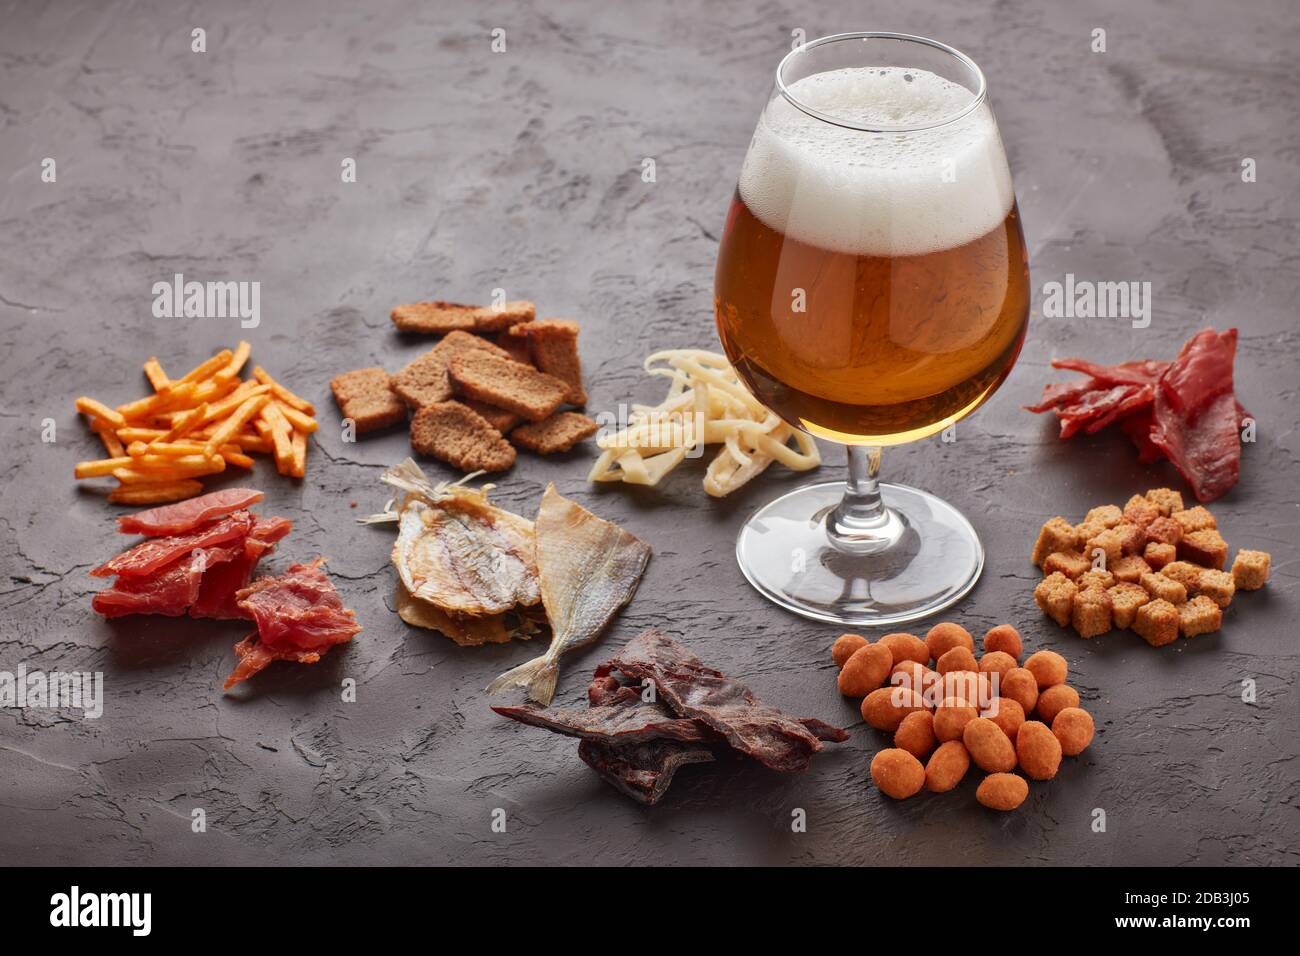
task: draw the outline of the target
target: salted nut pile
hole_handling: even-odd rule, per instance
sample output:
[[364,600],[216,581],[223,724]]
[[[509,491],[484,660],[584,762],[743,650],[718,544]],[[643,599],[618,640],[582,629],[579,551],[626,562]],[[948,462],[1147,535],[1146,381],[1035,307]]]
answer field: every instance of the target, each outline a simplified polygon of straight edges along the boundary
[[1056,776],[1062,756],[1076,756],[1088,747],[1094,736],[1094,719],[1080,705],[1079,694],[1067,684],[1068,664],[1061,655],[1045,649],[1032,654],[1021,664],[1022,636],[1008,623],[990,629],[983,637],[984,654],[976,659],[973,636],[957,623],[945,622],[933,626],[923,640],[910,633],[888,633],[873,643],[857,634],[843,634],[834,643],[831,655],[840,669],[838,684],[843,695],[862,699],[862,717],[871,727],[893,734],[893,747],[878,751],[871,763],[871,777],[882,792],[895,799],[906,799],[925,789],[938,794],[954,789],[973,764],[987,774],[977,788],[976,800],[993,810],[1014,810],[1028,797],[1029,780],[1046,781]]

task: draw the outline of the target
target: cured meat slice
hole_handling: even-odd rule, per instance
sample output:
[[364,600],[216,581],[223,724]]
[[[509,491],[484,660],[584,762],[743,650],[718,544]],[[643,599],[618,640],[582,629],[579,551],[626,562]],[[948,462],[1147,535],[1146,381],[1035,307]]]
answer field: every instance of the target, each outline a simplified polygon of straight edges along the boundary
[[255,674],[274,660],[288,660],[313,664],[334,645],[349,642],[362,628],[356,624],[354,613],[344,607],[340,597],[322,568],[325,559],[318,558],[309,564],[294,564],[280,577],[262,577],[237,594],[239,607],[250,614],[257,625],[257,632],[235,646],[241,661],[225,683],[227,689]]
[[614,747],[583,739],[579,745],[578,751],[580,758],[596,771],[601,778],[632,799],[647,806],[654,806],[665,794],[679,768],[686,765],[711,762],[716,759],[712,749],[698,744],[684,744],[668,740],[655,740],[624,746]]
[[210,565],[203,575],[198,596],[189,610],[190,616],[196,618],[247,619],[250,615],[237,605],[236,593],[249,585],[254,571],[261,558],[272,551],[278,541],[288,534],[292,527],[292,522],[279,516],[268,518],[257,518],[249,533],[236,548],[229,561]]
[[118,578],[111,586],[95,594],[92,600],[92,609],[108,619],[131,614],[184,615],[197,598],[205,570],[215,563],[225,561],[234,556],[234,550],[217,548],[208,551],[198,550],[150,575]]
[[111,575],[132,576],[145,576],[198,548],[211,548],[244,537],[253,526],[253,520],[247,511],[239,511],[187,534],[150,538],[113,558],[108,562],[91,570],[91,576],[103,577]]
[[1102,366],[1076,357],[1052,360],[1052,367],[1060,369],[1077,371],[1090,376],[1100,385],[1128,384],[1133,385],[1154,384],[1171,363],[1151,360],[1142,360],[1123,363],[1112,366]]
[[119,533],[151,536],[174,535],[193,530],[209,522],[246,508],[264,498],[263,492],[246,488],[227,488],[194,498],[128,515],[118,517]]
[[528,705],[515,707],[493,706],[494,712],[526,724],[550,730],[556,733],[615,746],[620,746],[657,739],[693,742],[716,740],[717,736],[693,720],[674,717],[656,705],[646,704],[629,706],[616,703],[585,708],[557,708]]

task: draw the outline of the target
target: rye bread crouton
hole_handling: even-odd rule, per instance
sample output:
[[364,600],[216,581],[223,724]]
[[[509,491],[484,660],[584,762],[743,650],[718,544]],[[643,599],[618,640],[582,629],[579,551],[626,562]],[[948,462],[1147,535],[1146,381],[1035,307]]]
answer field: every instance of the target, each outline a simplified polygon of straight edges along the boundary
[[506,353],[485,339],[465,331],[452,331],[432,348],[392,376],[392,389],[413,408],[448,400],[454,392],[448,375],[448,364],[454,356],[469,351],[482,351],[505,358]]
[[495,343],[513,359],[524,364],[533,364],[527,333],[528,325],[517,325],[501,332],[495,337]]
[[390,388],[390,377],[384,369],[377,367],[369,367],[342,373],[334,377],[331,382],[331,390],[344,418],[354,421],[357,433],[365,433],[393,425],[406,419],[407,410],[403,402]]
[[411,426],[411,445],[417,452],[440,459],[464,471],[502,471],[512,467],[517,451],[485,419],[460,402],[447,401],[423,406],[414,416]]
[[458,330],[484,333],[500,331],[522,323],[529,323],[535,318],[536,310],[533,303],[525,300],[507,302],[499,306],[472,306],[437,300],[394,306],[389,318],[400,331],[427,334],[445,334]]
[[549,454],[567,451],[579,442],[591,437],[597,431],[598,425],[594,420],[578,412],[564,411],[555,414],[539,422],[523,425],[511,431],[509,438],[516,445],[541,454]]
[[448,370],[453,386],[459,394],[516,413],[533,422],[541,421],[554,413],[563,402],[569,386],[563,381],[536,369],[503,357],[478,350],[470,350],[452,357]]
[[587,401],[587,394],[583,385],[581,367],[578,351],[579,326],[575,321],[560,319],[546,319],[525,326],[532,362],[537,368],[565,382],[568,386],[565,403],[583,407]]
[[512,430],[522,422],[522,417],[515,413],[486,403],[471,399],[461,399],[462,403],[482,417],[495,429],[504,435]]

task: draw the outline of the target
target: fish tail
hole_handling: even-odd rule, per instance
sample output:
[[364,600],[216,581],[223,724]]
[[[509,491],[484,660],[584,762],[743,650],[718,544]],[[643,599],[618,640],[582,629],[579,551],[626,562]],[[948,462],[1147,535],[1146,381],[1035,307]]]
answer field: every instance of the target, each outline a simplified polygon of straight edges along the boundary
[[549,704],[553,696],[558,676],[558,664],[547,655],[542,655],[516,667],[499,676],[487,688],[488,694],[497,694],[514,687],[527,687],[529,698],[541,704]]

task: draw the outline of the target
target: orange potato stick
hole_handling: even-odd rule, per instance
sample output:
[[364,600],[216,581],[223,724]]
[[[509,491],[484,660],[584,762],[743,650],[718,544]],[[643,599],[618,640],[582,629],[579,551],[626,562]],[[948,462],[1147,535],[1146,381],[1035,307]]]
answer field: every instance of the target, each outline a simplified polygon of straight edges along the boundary
[[133,441],[128,446],[126,450],[127,455],[133,458],[138,458],[150,452],[151,450],[149,445],[142,441]]
[[241,340],[238,344],[233,356],[228,364],[217,372],[215,377],[219,379],[228,380],[237,378],[243,366],[251,355],[251,343]]
[[170,386],[170,381],[167,376],[156,357],[152,356],[144,363],[144,372],[155,392],[160,391]]
[[183,480],[174,482],[146,483],[120,487],[108,495],[108,501],[112,503],[133,505],[166,503],[183,500],[199,494],[204,488],[198,480]]
[[193,383],[180,384],[173,382],[168,388],[155,394],[118,407],[117,410],[125,419],[138,422],[179,405],[183,406],[188,397],[192,395],[195,387]]
[[203,424],[224,418],[239,407],[246,399],[254,395],[270,393],[270,388],[250,380],[241,383],[231,393],[220,400],[209,405],[209,409],[203,420]]
[[270,453],[274,451],[274,445],[273,440],[269,440],[259,435],[251,435],[242,433],[232,437],[234,442],[244,452]]
[[145,483],[155,483],[195,477],[224,471],[226,464],[224,459],[219,456],[209,458],[202,456],[193,456],[197,459],[192,463],[186,462],[185,458],[173,459],[164,459],[162,464],[141,464],[134,467],[121,467],[112,472],[113,476],[124,484]]
[[208,456],[200,449],[186,449],[185,453],[180,455],[160,455],[148,454],[132,460],[130,467],[143,471],[154,470],[152,471],[198,468],[213,466],[220,470],[224,467],[224,459],[218,454]]
[[293,477],[300,478],[305,477],[305,469],[307,449],[307,435],[301,431],[295,431],[291,440],[292,450],[292,455],[290,473]]
[[91,424],[92,430],[97,434],[104,446],[110,458],[122,457],[127,454],[125,449],[111,425],[101,419],[94,419]]
[[148,442],[163,434],[164,430],[160,429],[132,426],[128,426],[117,430],[117,437],[121,440],[129,443],[137,441]]
[[239,384],[237,380],[229,379],[224,380],[214,378],[197,384],[188,404],[192,405],[204,402],[212,402],[225,396],[236,390]]
[[294,430],[306,433],[315,432],[319,427],[316,419],[306,414],[276,398],[273,402],[279,409],[283,416],[287,420]]
[[106,476],[112,474],[114,470],[131,465],[135,460],[127,456],[114,458],[79,462],[74,468],[74,477],[78,480],[89,478]]
[[237,451],[228,451],[224,449],[232,446],[224,446],[221,454],[228,465],[244,468],[253,468],[254,462],[252,458]]
[[201,363],[180,379],[171,382],[172,387],[189,383],[197,383],[209,378],[222,368],[228,365],[234,354],[228,349],[223,349],[211,358]]
[[76,399],[75,404],[77,410],[93,419],[101,419],[116,428],[124,427],[126,423],[125,418],[121,412],[108,407],[102,403],[88,397],[83,396]]
[[311,403],[299,397],[275,380],[260,366],[254,366],[253,374],[257,381],[270,386],[275,396],[285,403],[313,417],[317,411]]
[[206,402],[181,414],[179,418],[174,421],[171,427],[165,434],[156,439],[152,443],[168,443],[189,433],[201,422],[209,409],[209,405]]
[[209,436],[205,448],[206,454],[213,455],[221,445],[228,443],[230,438],[244,427],[269,402],[269,395],[261,394],[246,399],[233,414],[224,420]]
[[292,475],[293,454],[291,436],[292,430],[278,406],[268,403],[260,412],[260,420],[266,422],[270,428],[277,468],[281,474]]

